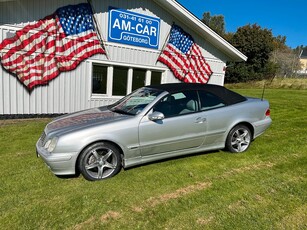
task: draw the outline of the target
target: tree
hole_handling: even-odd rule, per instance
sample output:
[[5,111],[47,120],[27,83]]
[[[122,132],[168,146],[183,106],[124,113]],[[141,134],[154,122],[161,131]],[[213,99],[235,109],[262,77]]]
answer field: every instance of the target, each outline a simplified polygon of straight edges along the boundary
[[212,16],[209,12],[205,12],[203,15],[202,21],[226,40],[248,57],[248,61],[237,63],[231,62],[227,63],[228,68],[227,68],[225,81],[230,83],[251,81],[254,80],[260,80],[274,77],[278,74],[280,76],[293,76],[300,68],[300,64],[299,57],[302,52],[307,53],[307,47],[300,46],[293,50],[286,45],[286,36],[279,35],[274,37],[271,30],[263,28],[256,24],[251,25],[249,24],[240,28],[234,33],[227,33],[225,30],[225,23],[223,15],[216,15]]
[[234,46],[248,57],[248,60],[244,63],[229,63],[229,67],[226,72],[226,82],[244,82],[252,80],[261,80],[267,77],[268,78],[275,75],[276,70],[277,66],[273,63],[269,62],[270,55],[274,48],[273,37],[271,30],[262,28],[256,24],[251,25],[249,24],[239,28],[233,35],[230,41]]
[[286,37],[282,36],[278,35],[280,36],[275,37],[273,42],[274,48],[273,52],[271,53],[270,60],[273,64],[274,63],[277,67],[276,75],[286,77],[292,76],[301,68],[301,64],[299,58],[300,52],[302,51],[302,47],[293,50],[286,46]]
[[286,45],[286,37],[284,36],[278,35],[278,36],[273,38],[273,42],[274,50],[279,49],[284,50],[282,49],[287,49],[288,47]]
[[224,16],[222,15],[217,15],[211,16],[211,13],[209,12],[205,12],[203,15],[203,19],[202,17],[201,21],[212,29],[221,36],[224,37],[225,33],[225,25]]

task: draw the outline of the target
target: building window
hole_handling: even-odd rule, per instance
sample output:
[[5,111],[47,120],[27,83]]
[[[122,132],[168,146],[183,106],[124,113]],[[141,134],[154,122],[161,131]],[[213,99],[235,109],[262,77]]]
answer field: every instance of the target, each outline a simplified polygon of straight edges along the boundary
[[133,91],[141,87],[145,86],[146,78],[146,70],[142,69],[133,69],[133,73],[132,86],[132,91]]
[[162,72],[154,71],[152,71],[151,74],[151,85],[156,85],[161,84],[162,74]]
[[92,88],[92,93],[95,94],[106,94],[107,92],[107,66],[94,65],[93,67]]
[[163,71],[157,71],[139,68],[120,66],[106,65],[94,63],[92,67],[92,92],[93,96],[98,97],[101,95],[114,96],[125,96],[126,94],[146,85],[152,84],[153,85],[161,84],[162,75]]
[[113,80],[112,95],[115,96],[123,96],[127,94],[128,73],[128,68],[122,67],[116,67],[118,66],[114,67],[113,76]]

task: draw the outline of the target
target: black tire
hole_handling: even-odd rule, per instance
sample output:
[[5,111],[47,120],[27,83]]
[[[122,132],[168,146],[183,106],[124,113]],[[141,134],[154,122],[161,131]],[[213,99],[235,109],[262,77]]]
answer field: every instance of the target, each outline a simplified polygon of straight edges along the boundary
[[243,125],[238,125],[234,127],[233,127],[229,133],[226,140],[226,146],[227,150],[233,153],[239,153],[247,151],[250,145],[252,140],[251,133],[250,129],[247,126]]
[[121,163],[121,156],[120,152],[117,147],[112,144],[104,142],[99,142],[91,145],[86,148],[81,154],[78,160],[78,168],[81,173],[86,180],[94,181],[109,178],[115,175],[120,171],[122,166]]

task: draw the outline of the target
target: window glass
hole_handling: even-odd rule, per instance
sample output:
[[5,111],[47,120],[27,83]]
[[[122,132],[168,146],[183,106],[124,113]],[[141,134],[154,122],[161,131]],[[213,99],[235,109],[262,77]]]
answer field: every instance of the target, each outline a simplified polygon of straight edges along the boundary
[[198,99],[197,92],[195,91],[181,91],[183,92],[179,92],[171,94],[165,97],[159,102],[154,106],[153,110],[156,111],[163,113],[166,118],[185,114],[193,113],[198,111]]
[[199,91],[200,102],[201,104],[201,109],[202,111],[211,109],[220,107],[225,106],[225,104],[220,98],[215,95],[212,94],[205,91]]
[[107,90],[107,66],[93,65],[92,89],[92,93],[97,94],[106,94]]
[[113,82],[112,95],[117,96],[123,96],[127,94],[127,88],[128,72],[128,68],[120,67],[114,67],[113,76]]
[[[125,96],[128,92],[133,91],[142,87],[146,86],[146,74],[148,70],[146,69],[135,68],[118,66],[108,66],[96,63],[97,64],[93,64],[92,81],[92,94],[106,94],[111,91],[111,96]],[[151,71],[151,80],[150,84],[157,85],[161,84],[162,75],[162,71]],[[112,78],[112,89],[108,88],[108,77]],[[107,76],[111,73],[107,68],[113,68],[113,76]],[[131,70],[132,78],[128,77],[130,73],[129,70]],[[131,88],[127,87],[131,86]]]
[[161,72],[153,71],[151,73],[151,85],[156,85],[161,84],[162,73]]
[[156,99],[156,97],[162,93],[162,91],[154,89],[144,87],[135,91],[121,99],[119,101],[108,107],[111,111],[118,113],[131,115],[135,115],[139,113],[150,103]]
[[145,86],[146,72],[146,70],[144,69],[134,69],[133,72],[132,88],[132,92],[133,91],[144,86]]

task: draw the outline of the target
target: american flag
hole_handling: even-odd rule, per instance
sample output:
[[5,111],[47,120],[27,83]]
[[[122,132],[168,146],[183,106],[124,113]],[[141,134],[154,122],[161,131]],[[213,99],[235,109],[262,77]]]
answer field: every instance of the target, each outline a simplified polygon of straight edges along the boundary
[[158,59],[158,60],[166,65],[170,68],[173,73],[175,77],[184,82],[191,83],[207,83],[209,79],[212,74],[211,68],[202,55],[200,48],[194,41],[191,35],[187,33],[180,27],[174,24],[171,29],[168,42]]
[[57,9],[55,13],[38,21],[27,25],[16,33],[14,37],[5,39],[0,45],[0,55],[2,66],[11,73],[16,74],[20,81],[31,90],[34,86],[47,84],[51,80],[58,76],[60,72],[74,70],[81,61],[97,53],[104,54],[105,52],[101,45],[96,33],[93,21],[91,6],[85,2],[81,4],[65,6]]

